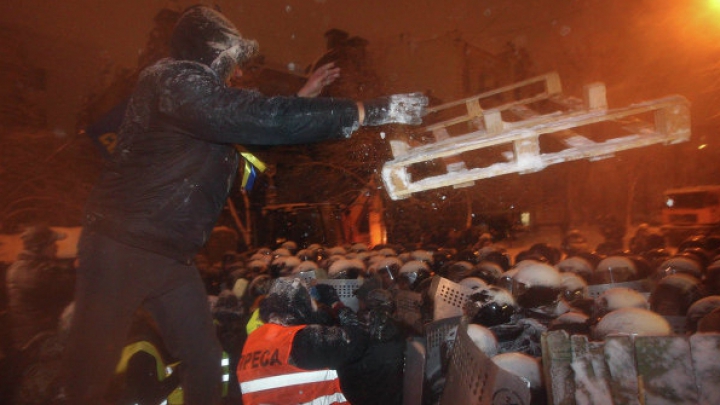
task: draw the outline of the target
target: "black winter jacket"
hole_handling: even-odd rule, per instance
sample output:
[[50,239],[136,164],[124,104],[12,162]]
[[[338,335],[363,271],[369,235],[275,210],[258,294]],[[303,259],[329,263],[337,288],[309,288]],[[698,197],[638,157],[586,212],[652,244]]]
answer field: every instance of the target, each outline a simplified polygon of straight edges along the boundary
[[239,157],[232,144],[261,145],[296,144],[348,137],[358,126],[358,113],[354,100],[332,98],[268,97],[253,91],[228,87],[215,71],[200,62],[164,59],[144,71],[141,75],[128,107],[113,155],[88,200],[84,225],[87,230],[99,232],[122,243],[141,248],[189,263],[207,240],[223,207],[236,175]]

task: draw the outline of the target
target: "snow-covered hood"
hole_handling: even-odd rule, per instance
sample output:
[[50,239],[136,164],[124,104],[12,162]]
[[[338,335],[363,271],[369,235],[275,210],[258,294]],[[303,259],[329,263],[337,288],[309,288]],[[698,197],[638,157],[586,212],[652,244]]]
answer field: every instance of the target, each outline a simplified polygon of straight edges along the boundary
[[258,52],[258,45],[256,41],[243,38],[233,23],[216,10],[206,6],[194,6],[185,11],[176,24],[171,39],[171,57],[180,60],[188,60],[198,62],[208,66],[216,72],[221,78],[227,78],[234,70],[237,65],[246,62]]

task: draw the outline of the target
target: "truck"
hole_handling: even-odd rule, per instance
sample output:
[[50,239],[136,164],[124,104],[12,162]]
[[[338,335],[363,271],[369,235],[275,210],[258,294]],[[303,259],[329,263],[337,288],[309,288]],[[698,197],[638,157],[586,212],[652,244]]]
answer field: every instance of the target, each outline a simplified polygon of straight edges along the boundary
[[664,205],[661,212],[662,223],[661,231],[670,245],[676,245],[692,235],[705,235],[720,231],[720,185],[701,185],[695,186],[669,189],[664,192]]

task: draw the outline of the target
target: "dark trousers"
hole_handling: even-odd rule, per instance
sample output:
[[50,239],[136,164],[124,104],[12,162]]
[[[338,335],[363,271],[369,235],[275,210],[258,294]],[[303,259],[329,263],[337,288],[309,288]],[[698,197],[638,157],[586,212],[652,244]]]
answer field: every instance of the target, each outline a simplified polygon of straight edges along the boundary
[[78,265],[74,312],[65,355],[65,395],[70,405],[103,404],[103,397],[125,344],[133,315],[141,304],[151,313],[157,323],[165,343],[171,354],[181,361],[180,376],[184,394],[184,403],[189,405],[218,403],[220,394],[222,350],[217,339],[204,286],[195,266],[182,264],[175,260],[123,244],[93,232],[84,231],[78,246]]

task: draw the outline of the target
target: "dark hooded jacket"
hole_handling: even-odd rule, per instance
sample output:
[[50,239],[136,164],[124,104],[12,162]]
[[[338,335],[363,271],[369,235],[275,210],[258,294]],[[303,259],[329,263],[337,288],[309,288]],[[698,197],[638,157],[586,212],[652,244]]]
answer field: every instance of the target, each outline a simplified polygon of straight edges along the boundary
[[220,14],[209,8],[200,6],[185,12],[178,22],[171,41],[171,57],[160,61],[142,72],[128,106],[113,154],[88,200],[84,225],[86,230],[99,232],[120,242],[189,263],[208,238],[234,182],[239,160],[234,144],[257,145],[297,144],[348,137],[358,126],[358,113],[354,100],[332,98],[268,97],[253,91],[229,87],[225,82],[237,63],[242,63],[256,52],[257,43],[242,38],[233,25]]

